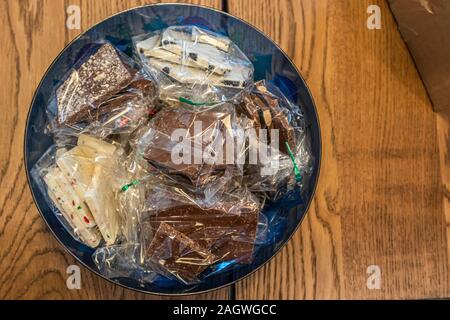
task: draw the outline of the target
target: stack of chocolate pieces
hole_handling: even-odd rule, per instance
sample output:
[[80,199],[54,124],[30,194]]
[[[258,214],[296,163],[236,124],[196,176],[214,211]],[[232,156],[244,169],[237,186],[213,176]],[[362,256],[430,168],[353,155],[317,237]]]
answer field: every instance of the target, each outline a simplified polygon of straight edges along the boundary
[[288,154],[288,150],[284,142],[288,143],[291,150],[295,150],[296,142],[295,131],[288,118],[280,105],[279,98],[270,93],[262,81],[255,83],[255,88],[252,92],[244,93],[243,100],[240,107],[244,115],[252,120],[256,131],[260,129],[268,129],[269,141],[270,143],[270,129],[276,129],[279,133],[279,148],[283,153]]
[[117,119],[122,126],[129,121],[132,117],[143,109],[147,110],[153,108],[152,103],[156,93],[156,86],[150,79],[127,64],[114,47],[109,42],[90,49],[86,58],[82,58],[72,70],[67,78],[56,90],[57,112],[57,122],[59,127],[71,127],[79,123],[90,123],[101,120],[106,124]]
[[[151,164],[165,173],[177,178],[182,183],[188,184],[197,190],[204,190],[210,184],[221,177],[227,169],[231,169],[234,165],[234,154],[229,154],[233,157],[232,161],[227,162],[228,150],[226,144],[227,136],[234,134],[234,107],[226,104],[200,112],[193,110],[174,107],[167,107],[163,109],[153,118],[148,127],[151,133],[144,155],[145,159]],[[180,159],[174,159],[174,149],[179,147],[181,142],[172,140],[177,131],[181,134],[180,138],[184,138],[183,149],[190,154],[182,154],[182,149],[176,154]],[[206,162],[206,155],[209,160]]]
[[[198,150],[202,155],[205,149],[216,153],[220,148],[226,158],[227,150],[222,139],[218,144],[216,138],[220,135],[237,132],[235,127],[243,117],[249,120],[254,129],[279,129],[281,156],[289,160],[284,140],[291,148],[295,147],[295,132],[282,108],[279,99],[270,93],[263,83],[258,83],[252,92],[244,93],[243,102],[238,108],[225,104],[200,111],[194,109],[167,106],[156,115],[149,124],[150,133],[143,157],[156,169],[164,173],[177,182],[172,187],[153,189],[147,194],[146,202],[157,204],[145,212],[141,224],[141,230],[154,235],[146,244],[145,258],[161,266],[166,271],[185,282],[189,282],[196,278],[214,261],[234,261],[240,263],[251,263],[261,205],[259,200],[250,192],[245,189],[237,189],[218,194],[212,201],[206,201],[198,192],[206,189],[232,164],[196,162],[193,155]],[[187,142],[187,150],[193,150],[187,157],[187,164],[173,161],[174,148],[181,143],[171,135],[178,129],[183,129],[183,137]],[[254,165],[251,179],[263,180],[259,172],[261,165]],[[270,177],[271,181],[270,189],[278,187],[277,177]],[[202,124],[199,131],[195,131],[196,121]]]

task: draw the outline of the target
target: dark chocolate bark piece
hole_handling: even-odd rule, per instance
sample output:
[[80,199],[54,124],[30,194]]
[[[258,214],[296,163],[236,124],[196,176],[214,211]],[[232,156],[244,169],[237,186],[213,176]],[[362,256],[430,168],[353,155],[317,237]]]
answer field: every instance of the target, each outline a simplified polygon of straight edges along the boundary
[[[204,206],[200,203],[197,205],[191,203],[186,199],[173,199],[169,207],[158,211],[148,212],[148,216],[147,221],[155,231],[162,222],[168,224],[197,242],[204,247],[209,249],[216,257],[217,261],[222,260],[226,261],[231,260],[235,260],[241,263],[250,263],[252,260],[253,249],[255,240],[260,209],[259,202],[252,197],[243,194],[239,196],[224,196],[211,207]],[[164,195],[159,194],[158,197],[170,198],[174,198],[173,194],[168,193]]]
[[288,154],[285,142],[289,144],[291,150],[295,150],[296,142],[295,135],[295,131],[286,115],[280,105],[278,98],[270,93],[265,86],[257,83],[255,91],[245,94],[244,94],[240,109],[244,115],[253,121],[257,133],[259,138],[258,129],[268,129],[269,138],[268,142],[271,142],[270,131],[271,129],[275,129],[279,130],[279,148],[281,152]]
[[157,229],[152,240],[145,253],[145,258],[149,259],[182,281],[187,282],[191,282],[197,278],[197,276],[209,266],[215,262],[215,257],[211,252],[189,237],[166,223],[162,222]]
[[107,43],[102,45],[84,62],[72,71],[69,76],[56,91],[58,114],[57,120],[60,125],[70,125],[83,120],[89,115],[89,113],[97,108],[104,102],[118,92],[132,80],[135,71],[130,70],[122,61],[116,50],[112,45]]
[[264,99],[259,95],[252,93],[244,93],[242,101],[240,105],[240,109],[244,115],[253,121],[254,127],[258,137],[259,135],[259,129],[265,129],[270,130],[272,127],[272,114],[271,110]]

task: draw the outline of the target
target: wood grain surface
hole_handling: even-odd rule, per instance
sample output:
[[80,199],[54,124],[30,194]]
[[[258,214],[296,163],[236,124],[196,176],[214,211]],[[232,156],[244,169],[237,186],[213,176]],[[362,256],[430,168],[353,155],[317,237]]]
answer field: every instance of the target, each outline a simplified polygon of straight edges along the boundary
[[[448,268],[448,216],[446,221],[443,206],[445,190],[439,166],[438,140],[436,118],[408,51],[399,34],[388,7],[384,1],[366,0],[339,1],[331,0],[252,0],[246,1],[230,0],[228,4],[229,12],[240,17],[261,29],[279,44],[294,61],[306,79],[317,104],[323,137],[323,160],[319,185],[313,204],[299,231],[276,258],[253,276],[238,284],[236,290],[236,298],[285,299],[317,298],[423,298],[446,297],[450,295]],[[366,26],[368,6],[374,4],[381,8],[382,30],[369,30]],[[441,145],[441,161],[448,178],[448,130],[444,132],[445,122],[441,121],[439,125]],[[367,286],[367,268],[371,265],[379,266],[381,273],[381,289],[372,291]]]
[[[260,28],[284,49],[301,71],[311,89],[319,112],[323,141],[323,162],[318,189],[310,210],[301,227],[278,256],[252,276],[236,285],[235,294],[237,299],[420,298],[450,297],[449,276],[450,250],[450,169],[449,115],[434,114],[420,79],[385,2],[377,0],[199,0],[191,2],[225,9]],[[0,76],[3,81],[0,91],[0,108],[3,122],[0,128],[0,283],[0,299],[160,299],[154,296],[139,294],[114,286],[82,268],[82,290],[66,289],[66,267],[76,262],[55,240],[38,214],[27,185],[23,164],[23,136],[26,117],[33,93],[44,72],[63,47],[79,33],[108,16],[125,9],[146,4],[153,1],[120,0],[8,0],[0,2],[0,16],[5,26],[0,32],[2,62],[0,66]],[[65,26],[65,9],[70,4],[80,5],[82,15],[82,30],[70,32]],[[379,4],[382,15],[382,30],[368,30],[366,26],[368,4]],[[373,291],[367,288],[367,267],[376,264],[381,270],[381,288]],[[207,294],[188,297],[202,299],[230,297],[228,288]]]
[[[81,266],[81,275],[82,285],[81,290],[68,290],[66,286],[66,268],[76,262],[59,244],[50,233],[34,205],[27,183],[23,163],[23,147],[24,127],[32,96],[42,76],[52,61],[71,39],[90,26],[115,13],[129,8],[146,4],[153,1],[117,0],[72,0],[68,1],[52,0],[41,1],[37,0],[10,1],[0,1],[0,16],[4,26],[0,32],[1,52],[0,77],[2,81],[0,96],[0,108],[2,123],[0,127],[0,211],[0,299],[153,299],[158,297],[136,293],[114,285],[100,278]],[[81,6],[82,26],[81,31],[68,31],[65,26],[66,18],[66,7],[72,3]],[[215,298],[228,299],[228,288],[208,294],[188,297],[204,299]],[[221,0],[200,0],[191,2],[221,8]]]

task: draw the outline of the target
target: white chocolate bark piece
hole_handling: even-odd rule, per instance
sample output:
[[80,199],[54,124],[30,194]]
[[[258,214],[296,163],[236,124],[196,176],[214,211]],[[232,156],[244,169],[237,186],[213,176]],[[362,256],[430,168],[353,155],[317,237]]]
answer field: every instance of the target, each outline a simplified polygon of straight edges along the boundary
[[200,67],[220,75],[224,75],[232,70],[232,66],[228,60],[227,55],[216,48],[210,45],[188,41],[171,41],[162,39],[162,48],[173,53],[179,55],[183,59],[189,60],[195,63]]
[[223,51],[228,52],[231,44],[231,40],[225,36],[215,35],[211,34],[200,29],[195,27],[192,28],[191,33],[176,27],[166,29],[163,33],[163,39],[170,40],[174,40],[178,39],[184,41],[189,41],[206,44],[213,46],[218,49]]
[[84,243],[93,248],[98,246],[101,240],[100,234],[96,228],[87,229],[83,227],[77,228],[73,222],[70,218],[69,214],[65,212],[58,201],[56,196],[51,191],[47,191],[50,198],[61,213],[67,222],[74,232],[80,239]]
[[81,134],[78,139],[77,144],[79,146],[86,146],[91,148],[95,150],[96,154],[100,156],[112,156],[116,150],[117,149],[114,145],[104,141],[98,139],[89,135],[83,134]]
[[161,42],[165,41],[181,43],[181,42],[192,41],[193,35],[192,37],[192,33],[183,27],[179,28],[175,27],[169,27],[162,32],[161,41]]
[[88,209],[78,198],[75,191],[71,187],[58,167],[55,167],[50,169],[44,177],[44,180],[48,187],[50,197],[69,224],[74,227],[75,233],[79,236],[82,241],[91,247],[97,247],[101,240],[101,236],[96,227],[96,225]]
[[119,225],[116,200],[113,188],[113,183],[110,181],[111,177],[111,171],[106,167],[106,163],[103,164],[99,163],[95,165],[91,183],[85,194],[85,200],[90,209],[100,231],[107,244],[110,245],[114,243],[118,233]]
[[96,226],[95,221],[89,209],[79,196],[73,187],[61,171],[56,170],[55,180],[58,185],[60,190],[65,194],[67,201],[68,206],[72,209],[75,219],[74,221],[79,221],[87,228],[92,228]]
[[233,88],[246,88],[248,76],[246,76],[246,72],[251,70],[240,70],[236,67],[236,72],[231,72],[223,76],[219,76],[214,74],[208,74],[207,72],[197,69],[179,65],[156,59],[150,59],[149,62],[151,66],[173,78],[181,83],[195,84],[200,85],[210,85]]
[[177,32],[178,38],[169,37],[161,42],[159,36],[154,36],[137,43],[136,46],[139,52],[148,58],[155,58],[176,64],[185,65],[196,68],[204,69],[217,74],[223,75],[231,70],[231,67],[225,56],[213,46],[191,42],[191,37],[182,32]]
[[[50,199],[51,199],[53,203],[63,216],[71,228],[71,229],[75,231],[76,230],[76,226],[75,225],[70,217],[62,207],[62,203],[63,201],[61,197],[57,197],[54,193],[50,188],[47,189],[47,193]],[[49,186],[50,182],[48,182],[48,177],[46,181],[47,186]]]

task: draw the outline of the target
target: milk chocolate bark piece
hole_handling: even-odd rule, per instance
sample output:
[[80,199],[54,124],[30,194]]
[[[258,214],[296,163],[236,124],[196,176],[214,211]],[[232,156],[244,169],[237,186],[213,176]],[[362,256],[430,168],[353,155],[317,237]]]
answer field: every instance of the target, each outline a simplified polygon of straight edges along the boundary
[[132,80],[134,71],[129,70],[124,64],[116,51],[112,45],[107,43],[102,45],[84,62],[73,70],[69,76],[57,90],[56,94],[58,111],[58,115],[57,119],[60,125],[69,125],[83,120],[88,116],[90,111],[97,109],[101,104],[118,92]]
[[[178,108],[165,108],[159,112],[151,122],[152,138],[144,154],[144,158],[154,166],[169,174],[182,179],[196,187],[202,187],[211,180],[211,176],[219,175],[228,167],[225,163],[226,155],[225,141],[218,138],[220,135],[224,139],[228,131],[231,130],[232,115],[228,111],[229,109],[199,112]],[[183,129],[187,134],[187,148],[190,148],[190,160],[178,163],[172,159],[172,149],[180,143],[177,141],[171,141],[171,137],[176,129]],[[223,161],[212,164],[205,163],[202,157],[203,153],[208,152],[213,156],[216,152],[220,152],[220,148],[223,148]],[[200,159],[196,159],[195,153],[200,154]],[[195,126],[201,127],[197,132]]]
[[209,266],[215,262],[215,256],[208,250],[195,241],[171,226],[163,222],[159,226],[146,252],[145,258],[150,260],[160,265],[165,270],[185,282],[191,282],[197,278],[197,276]]

